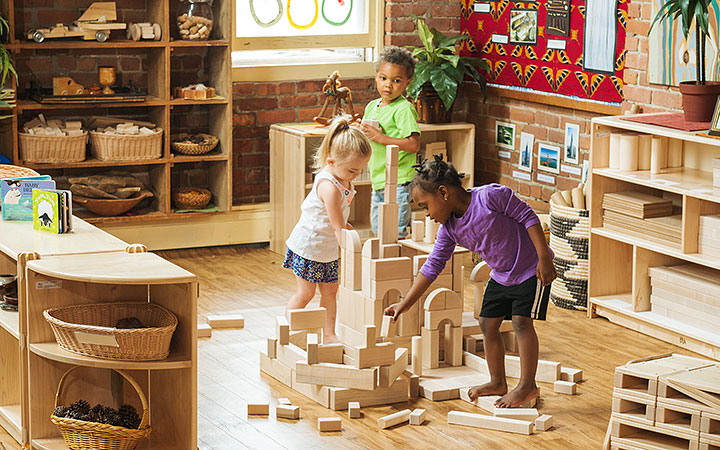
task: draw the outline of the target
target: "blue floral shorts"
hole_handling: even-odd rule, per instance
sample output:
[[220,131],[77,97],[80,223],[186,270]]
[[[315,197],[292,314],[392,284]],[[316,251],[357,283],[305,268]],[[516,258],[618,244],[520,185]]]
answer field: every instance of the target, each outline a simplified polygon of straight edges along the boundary
[[288,248],[283,265],[284,268],[292,269],[295,275],[311,283],[336,283],[339,281],[338,274],[339,259],[329,262],[319,262],[310,260],[297,255]]

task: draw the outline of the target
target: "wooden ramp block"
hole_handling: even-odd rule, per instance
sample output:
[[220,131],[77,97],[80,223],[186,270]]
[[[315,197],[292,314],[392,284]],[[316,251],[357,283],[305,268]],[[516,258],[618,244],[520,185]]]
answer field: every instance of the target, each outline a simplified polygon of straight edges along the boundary
[[533,433],[533,423],[531,422],[504,418],[464,412],[458,411],[450,411],[448,414],[448,423],[459,425],[463,425],[480,428],[529,435]]
[[295,366],[297,382],[318,385],[351,388],[365,390],[375,390],[378,378],[378,368],[364,369],[360,369],[340,364],[321,363],[310,365],[302,361],[298,361]]
[[550,415],[544,414],[546,415],[542,415],[536,419],[535,420],[535,428],[536,430],[545,431],[549,430],[552,426],[552,415]]
[[418,426],[423,424],[425,420],[426,416],[426,410],[424,409],[414,409],[410,415],[409,419],[410,423],[410,425],[414,425]]
[[260,371],[274,378],[289,387],[291,387],[293,370],[290,367],[283,364],[278,360],[269,358],[265,353],[261,352],[259,354],[259,360]]
[[580,369],[576,369],[564,367],[561,367],[561,381],[568,381],[576,383],[580,382],[583,378],[583,371]]
[[383,429],[385,429],[405,422],[409,421],[411,413],[411,409],[407,409],[382,417],[378,419],[378,426]]
[[308,349],[307,348],[307,340],[308,330],[302,330],[298,331],[293,331],[289,332],[289,343],[294,345],[304,350]]
[[379,386],[384,387],[388,387],[394,383],[400,375],[404,372],[408,365],[408,348],[397,348],[395,351],[395,362],[389,366],[383,366],[379,368]]
[[298,406],[280,404],[276,406],[276,418],[282,418],[287,419],[296,420],[300,418],[300,407]]
[[498,417],[502,417],[519,420],[534,421],[540,416],[536,408],[495,408],[494,415]]
[[342,425],[341,418],[337,417],[332,417],[328,418],[318,418],[318,427],[319,431],[324,432],[338,432],[342,430]]
[[208,324],[213,328],[244,328],[244,317],[240,314],[229,314],[227,315],[211,315],[207,317]]
[[554,382],[554,392],[559,393],[570,395],[576,395],[576,390],[577,384],[573,382],[559,380]]
[[349,417],[354,419],[357,418],[361,418],[362,416],[361,407],[359,402],[349,402],[348,405],[348,411]]
[[269,403],[248,403],[247,407],[247,411],[248,415],[269,415]]
[[326,309],[322,307],[310,308],[289,310],[287,313],[291,332],[292,331],[301,330],[316,330],[324,327],[326,319]]
[[290,327],[287,318],[284,316],[276,316],[276,336],[278,340],[278,345],[286,345],[290,342],[289,337]]
[[197,338],[210,338],[212,335],[212,327],[208,324],[198,324],[197,327]]

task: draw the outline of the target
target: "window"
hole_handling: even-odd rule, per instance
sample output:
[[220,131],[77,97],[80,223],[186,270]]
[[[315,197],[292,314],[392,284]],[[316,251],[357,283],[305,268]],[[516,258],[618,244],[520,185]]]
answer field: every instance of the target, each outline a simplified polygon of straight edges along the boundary
[[326,77],[331,70],[339,70],[344,77],[370,76],[374,73],[373,66],[376,51],[382,43],[384,1],[380,0],[235,0],[234,34],[232,42],[233,80],[241,81],[297,79]]

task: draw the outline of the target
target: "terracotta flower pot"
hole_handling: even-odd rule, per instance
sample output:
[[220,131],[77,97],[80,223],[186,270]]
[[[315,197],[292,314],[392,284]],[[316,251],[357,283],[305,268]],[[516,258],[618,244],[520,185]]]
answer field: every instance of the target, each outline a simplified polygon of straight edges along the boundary
[[422,88],[420,93],[417,99],[414,103],[418,113],[418,121],[421,123],[446,123],[450,122],[451,113],[446,109],[442,100],[430,83],[426,83]]
[[693,81],[689,82],[681,82],[679,88],[682,95],[682,100],[685,120],[689,122],[710,122],[712,117],[717,100],[720,93],[720,82],[714,81],[708,81],[704,84],[697,84]]

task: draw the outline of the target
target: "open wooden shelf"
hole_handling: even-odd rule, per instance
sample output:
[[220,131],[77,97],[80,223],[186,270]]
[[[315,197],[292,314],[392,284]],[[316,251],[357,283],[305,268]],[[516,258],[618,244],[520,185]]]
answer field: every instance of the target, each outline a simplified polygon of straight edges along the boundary
[[70,163],[27,163],[20,161],[25,167],[33,168],[38,171],[60,169],[91,167],[113,167],[126,166],[149,165],[159,165],[167,163],[167,159],[163,158],[140,160],[113,160],[111,161],[101,160],[91,157],[83,161]]
[[113,369],[134,370],[164,370],[186,368],[192,367],[192,361],[182,356],[170,354],[165,360],[153,361],[123,361],[107,359],[103,359],[76,354],[63,349],[55,342],[49,342],[45,343],[29,344],[29,350],[33,353],[48,359],[64,363],[81,366]]
[[2,310],[0,308],[0,326],[12,335],[17,339],[19,339],[19,313],[17,312]]
[[229,42],[224,40],[212,40],[202,41],[180,40],[175,40],[170,42],[170,47],[223,47],[229,46]]
[[652,188],[711,201],[717,201],[720,194],[720,188],[714,187],[713,182],[712,172],[689,168],[682,168],[664,169],[660,174],[652,174],[648,171],[623,172],[613,169],[599,168],[594,170],[595,174],[609,178],[628,182]]
[[225,104],[229,102],[227,98],[220,96],[216,96],[208,99],[200,100],[188,100],[184,99],[174,98],[170,101],[170,106],[180,106],[210,104]]
[[86,103],[74,103],[56,104],[40,103],[33,100],[18,100],[16,108],[20,111],[76,109],[97,108],[123,108],[143,106],[162,106],[167,105],[168,101],[151,95],[146,95],[145,101],[127,102],[108,102]]
[[20,404],[13,404],[15,405],[0,406],[0,424],[15,440],[19,442],[21,441],[22,425],[22,412]]

